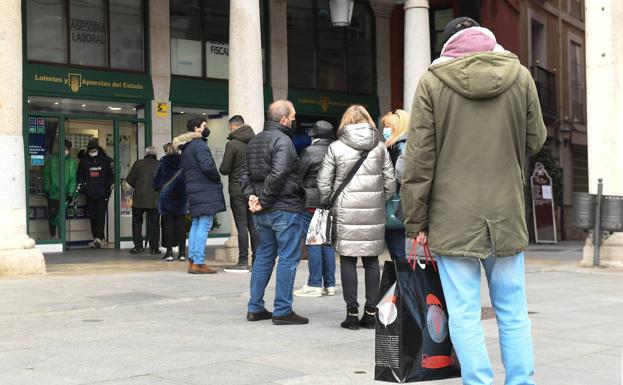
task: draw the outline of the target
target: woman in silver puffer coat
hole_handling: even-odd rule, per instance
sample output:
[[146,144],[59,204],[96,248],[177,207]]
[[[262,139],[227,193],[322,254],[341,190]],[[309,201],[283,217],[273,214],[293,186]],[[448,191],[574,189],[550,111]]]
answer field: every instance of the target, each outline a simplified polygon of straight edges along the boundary
[[[347,318],[340,326],[354,330],[360,327],[374,328],[376,298],[380,277],[378,257],[384,250],[385,218],[385,202],[393,196],[396,186],[394,171],[389,153],[380,139],[380,134],[369,114],[362,105],[353,105],[347,109],[343,116],[337,133],[338,139],[329,146],[317,176],[317,181],[322,203],[327,203],[359,159],[363,151],[369,151],[367,158],[336,200],[332,210],[334,215],[333,244],[340,257],[341,276],[344,299],[347,305]],[[361,256],[365,271],[366,299],[364,316],[359,321],[358,316],[356,258]]]

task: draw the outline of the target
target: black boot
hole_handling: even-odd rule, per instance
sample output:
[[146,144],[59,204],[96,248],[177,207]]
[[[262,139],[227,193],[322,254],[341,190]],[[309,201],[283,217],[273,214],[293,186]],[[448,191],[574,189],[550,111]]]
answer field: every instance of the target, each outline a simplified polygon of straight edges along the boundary
[[347,316],[345,320],[340,325],[341,327],[346,328],[352,330],[359,330],[358,308],[354,307],[347,307]]
[[366,306],[364,312],[364,314],[359,322],[359,325],[363,328],[371,329],[375,329],[376,321],[376,307]]
[[152,244],[150,241],[150,253],[153,254],[161,254],[161,252],[158,244]]

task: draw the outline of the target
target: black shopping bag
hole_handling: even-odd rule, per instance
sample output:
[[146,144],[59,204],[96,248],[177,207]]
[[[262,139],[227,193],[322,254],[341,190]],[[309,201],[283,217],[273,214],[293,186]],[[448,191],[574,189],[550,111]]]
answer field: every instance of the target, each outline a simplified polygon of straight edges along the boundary
[[451,343],[448,328],[447,310],[440,279],[434,260],[427,255],[427,263],[421,263],[414,258],[408,262],[398,261],[385,263],[381,280],[377,308],[376,336],[375,341],[375,380],[402,383],[436,380],[460,377],[460,367]]

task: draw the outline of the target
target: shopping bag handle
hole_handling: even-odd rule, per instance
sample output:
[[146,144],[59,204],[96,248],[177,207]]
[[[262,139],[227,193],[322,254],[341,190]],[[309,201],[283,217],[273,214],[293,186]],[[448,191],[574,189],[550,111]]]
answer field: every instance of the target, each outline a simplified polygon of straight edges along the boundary
[[428,242],[423,245],[425,261],[425,263],[420,263],[420,256],[417,255],[417,243],[416,239],[412,239],[412,245],[411,250],[408,256],[407,260],[412,270],[415,270],[416,262],[423,269],[430,263],[435,271],[437,272],[437,268],[436,263],[429,248]]

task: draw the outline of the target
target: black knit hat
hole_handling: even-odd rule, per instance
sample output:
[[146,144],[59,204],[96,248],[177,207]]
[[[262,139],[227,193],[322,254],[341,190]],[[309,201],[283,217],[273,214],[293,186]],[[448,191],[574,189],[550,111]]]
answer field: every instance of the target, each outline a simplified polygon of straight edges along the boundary
[[442,37],[442,41],[444,45],[450,38],[453,35],[461,30],[473,27],[477,27],[481,26],[474,20],[468,17],[460,17],[454,19],[447,24],[445,28]]

